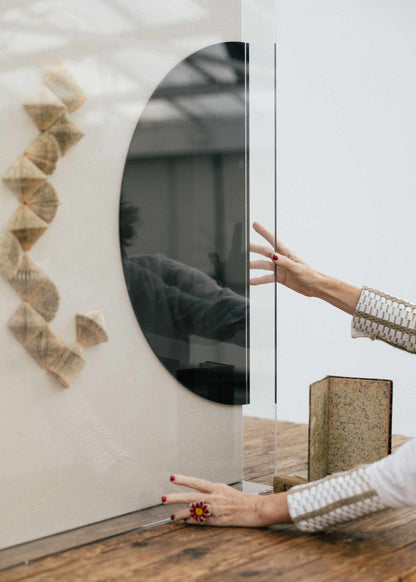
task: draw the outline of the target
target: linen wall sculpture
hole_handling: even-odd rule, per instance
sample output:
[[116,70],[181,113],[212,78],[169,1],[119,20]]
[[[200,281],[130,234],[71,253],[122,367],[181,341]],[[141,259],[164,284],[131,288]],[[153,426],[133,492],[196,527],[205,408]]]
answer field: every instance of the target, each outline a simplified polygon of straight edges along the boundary
[[13,216],[5,232],[0,235],[0,274],[12,285],[23,301],[8,323],[9,327],[16,338],[41,367],[49,371],[66,387],[70,386],[84,367],[83,346],[109,341],[103,317],[99,310],[76,315],[76,343],[67,343],[55,334],[48,325],[57,313],[60,299],[56,286],[38,266],[26,254],[45,232],[55,216],[60,202],[54,188],[47,180],[53,172],[60,157],[64,156],[83,136],[82,132],[71,120],[68,115],[80,107],[87,98],[62,62],[58,62],[47,72],[41,85],[23,105],[41,132],[34,141],[4,174],[3,181],[17,195],[21,204]]

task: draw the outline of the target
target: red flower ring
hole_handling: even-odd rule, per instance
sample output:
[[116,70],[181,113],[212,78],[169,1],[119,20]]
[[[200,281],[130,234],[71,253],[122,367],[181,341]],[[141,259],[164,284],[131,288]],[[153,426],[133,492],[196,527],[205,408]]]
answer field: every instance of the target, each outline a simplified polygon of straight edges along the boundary
[[195,502],[190,504],[190,510],[189,508],[190,516],[197,522],[202,523],[211,515],[209,510],[205,502],[201,501],[199,502]]

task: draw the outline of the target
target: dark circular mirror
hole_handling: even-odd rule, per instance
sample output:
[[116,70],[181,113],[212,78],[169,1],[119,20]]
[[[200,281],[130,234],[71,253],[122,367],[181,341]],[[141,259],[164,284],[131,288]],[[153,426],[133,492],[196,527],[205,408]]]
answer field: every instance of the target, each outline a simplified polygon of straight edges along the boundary
[[174,377],[192,392],[216,402],[231,404],[244,404],[248,402],[248,173],[248,50],[246,43],[229,42],[210,46],[191,55],[172,70],[153,93],[135,129],[124,168],[120,207],[120,243],[124,272],[129,294],[137,320],[154,353]]

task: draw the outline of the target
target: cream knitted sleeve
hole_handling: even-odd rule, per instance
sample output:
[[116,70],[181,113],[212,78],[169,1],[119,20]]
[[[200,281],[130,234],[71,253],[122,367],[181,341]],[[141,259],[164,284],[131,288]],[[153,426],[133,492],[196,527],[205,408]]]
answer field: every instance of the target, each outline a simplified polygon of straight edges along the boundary
[[346,472],[335,473],[317,481],[294,487],[289,490],[287,499],[290,516],[298,528],[306,532],[313,532],[321,530],[338,523],[355,519],[359,517],[389,507],[382,500],[379,494],[374,488],[369,478],[368,465],[358,467]]
[[289,490],[287,499],[290,516],[299,529],[308,532],[315,532],[326,528],[337,523],[345,522],[388,507],[398,508],[405,506],[416,506],[416,438],[403,445],[392,454],[372,464],[357,467],[345,472],[335,473],[317,481],[294,487]]
[[353,318],[351,333],[353,337],[368,337],[372,339],[378,339],[409,352],[416,353],[416,305],[372,289],[363,287]]
[[[388,507],[400,507],[404,505],[416,505],[416,439],[402,446],[393,454],[373,464],[359,467],[343,472],[330,475],[320,480],[292,488],[288,494],[288,504],[290,515],[299,529],[309,532],[319,531],[337,523],[348,521]],[[352,320],[352,336],[378,339],[409,352],[416,353],[416,305],[364,286]]]

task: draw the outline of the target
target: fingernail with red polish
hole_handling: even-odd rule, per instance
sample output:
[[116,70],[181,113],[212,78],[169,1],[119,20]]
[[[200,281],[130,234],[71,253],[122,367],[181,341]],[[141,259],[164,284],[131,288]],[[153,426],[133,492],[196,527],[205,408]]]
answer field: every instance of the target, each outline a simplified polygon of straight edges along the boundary
[[277,261],[278,259],[278,255],[275,253],[274,253],[272,258],[273,258],[274,261]]
[[170,518],[172,521],[175,520],[175,515],[174,514],[170,516]]
[[174,481],[175,479],[175,478],[172,474],[170,477],[170,481]]
[[165,497],[167,496],[163,496],[162,498],[161,496],[161,502],[164,503],[165,503],[167,498]]

